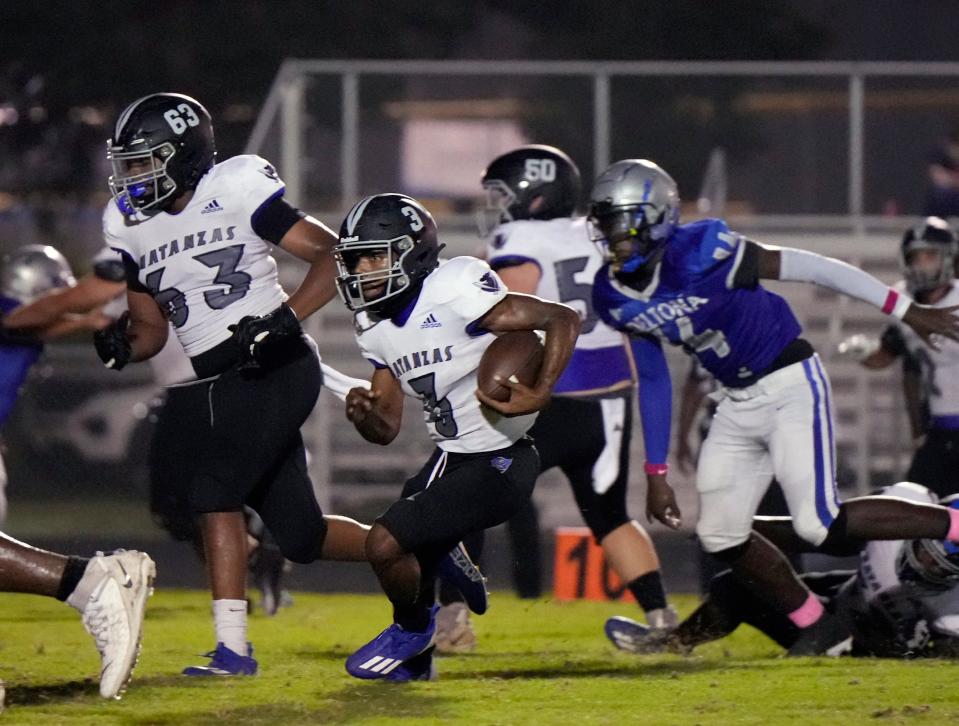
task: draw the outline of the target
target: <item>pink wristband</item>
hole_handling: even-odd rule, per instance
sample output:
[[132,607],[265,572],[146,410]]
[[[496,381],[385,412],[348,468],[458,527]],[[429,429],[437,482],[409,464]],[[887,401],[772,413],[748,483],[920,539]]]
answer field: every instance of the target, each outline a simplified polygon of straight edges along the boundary
[[888,315],[892,315],[902,320],[912,301],[907,296],[903,295],[892,289],[889,289],[886,299],[882,307],[882,312]]
[[644,463],[644,472],[648,475],[665,475],[668,471],[668,465],[664,463],[662,464],[656,464],[648,462],[648,461]]

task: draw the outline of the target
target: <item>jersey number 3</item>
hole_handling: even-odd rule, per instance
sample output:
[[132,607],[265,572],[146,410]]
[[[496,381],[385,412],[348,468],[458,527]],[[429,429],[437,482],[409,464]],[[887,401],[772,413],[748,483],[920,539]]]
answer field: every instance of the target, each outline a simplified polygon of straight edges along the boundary
[[[213,283],[228,286],[225,290],[206,291],[203,296],[206,303],[211,309],[222,309],[244,297],[249,290],[252,279],[250,275],[236,269],[242,257],[244,245],[236,245],[204,253],[192,258],[209,268],[217,269]],[[175,327],[180,328],[186,323],[189,313],[185,295],[175,287],[161,289],[162,278],[165,268],[160,268],[147,275],[144,283],[161,309]]]
[[409,384],[413,391],[423,398],[423,406],[429,422],[434,424],[437,433],[446,438],[454,438],[459,430],[452,414],[452,406],[448,398],[437,399],[435,387],[435,374],[431,373],[409,380]]

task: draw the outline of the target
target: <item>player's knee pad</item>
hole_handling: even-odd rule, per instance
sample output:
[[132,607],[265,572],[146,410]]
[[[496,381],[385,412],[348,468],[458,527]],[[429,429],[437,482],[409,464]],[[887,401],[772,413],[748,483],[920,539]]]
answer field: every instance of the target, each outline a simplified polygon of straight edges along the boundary
[[294,563],[307,564],[315,561],[321,558],[323,546],[327,535],[328,527],[325,520],[321,518],[319,523],[311,523],[308,527],[301,524],[297,525],[289,523],[285,526],[270,530],[283,556]]

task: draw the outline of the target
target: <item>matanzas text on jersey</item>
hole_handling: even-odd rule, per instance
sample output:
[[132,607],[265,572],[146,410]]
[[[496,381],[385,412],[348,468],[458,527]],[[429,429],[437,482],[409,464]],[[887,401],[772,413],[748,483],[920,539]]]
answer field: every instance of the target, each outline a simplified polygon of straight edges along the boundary
[[390,366],[398,379],[404,374],[418,368],[443,362],[449,362],[452,358],[452,345],[448,345],[443,348],[433,348],[432,351],[427,350],[415,351],[409,354],[405,354],[394,361]]
[[214,243],[234,240],[236,226],[232,225],[225,228],[216,227],[211,230],[202,230],[184,236],[182,240],[176,239],[158,246],[141,256],[139,260],[139,266],[141,270],[163,261],[179,252]]

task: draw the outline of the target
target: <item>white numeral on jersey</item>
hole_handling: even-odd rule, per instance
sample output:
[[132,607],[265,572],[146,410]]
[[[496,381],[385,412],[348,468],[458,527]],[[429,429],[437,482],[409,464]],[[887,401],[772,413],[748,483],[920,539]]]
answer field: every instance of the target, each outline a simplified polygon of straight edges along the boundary
[[184,103],[179,105],[176,109],[170,109],[164,113],[164,117],[173,132],[177,134],[181,134],[189,127],[194,127],[198,125],[200,121],[193,109],[188,104]]
[[722,332],[714,329],[707,329],[699,333],[694,333],[692,324],[687,316],[682,316],[675,319],[683,345],[697,353],[712,350],[718,358],[723,358],[730,354],[730,348]]
[[538,181],[551,182],[555,180],[556,176],[556,166],[554,161],[550,159],[527,159],[525,162],[525,176],[531,181]]
[[410,219],[410,226],[412,231],[418,231],[423,229],[424,225],[417,211],[412,206],[406,206],[401,209],[401,213],[409,217]]

